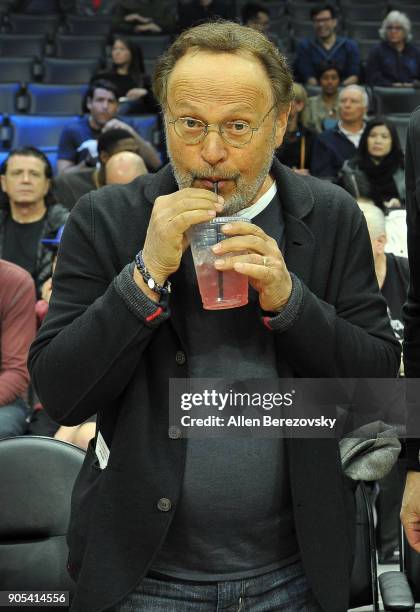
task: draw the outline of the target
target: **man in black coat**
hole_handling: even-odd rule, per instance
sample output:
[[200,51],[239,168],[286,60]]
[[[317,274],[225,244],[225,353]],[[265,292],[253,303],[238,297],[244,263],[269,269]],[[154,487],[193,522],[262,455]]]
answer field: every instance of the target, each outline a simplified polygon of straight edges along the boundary
[[[299,177],[272,158],[286,130],[293,81],[278,50],[262,34],[233,23],[202,24],[182,34],[159,63],[154,90],[163,108],[170,164],[155,175],[143,176],[126,187],[108,187],[83,197],[72,213],[61,243],[49,312],[31,352],[30,367],[35,387],[51,417],[64,424],[77,424],[97,412],[97,431],[74,489],[69,537],[69,572],[77,582],[72,611],[149,610],[205,611],[223,607],[239,610],[286,609],[332,612],[347,611],[354,536],[354,482],[342,474],[337,439],[184,439],[179,428],[169,426],[168,380],[182,378],[276,379],[280,377],[371,377],[396,376],[400,350],[390,328],[385,303],[378,291],[366,225],[354,201],[340,189],[310,177]],[[235,223],[223,227],[226,238],[215,251],[217,270],[235,270],[249,279],[249,303],[241,308],[213,311],[203,310],[186,233],[190,227],[222,214],[235,217]]]
[[[406,156],[406,180],[407,238],[410,278],[407,301],[405,308],[404,351],[404,367],[406,377],[412,379],[420,379],[420,190],[419,186],[420,160],[420,108],[417,108],[410,119],[407,137]],[[420,464],[419,460],[420,438],[419,417],[417,413],[418,399],[418,386],[407,381],[408,399],[413,399],[413,408],[409,412],[407,438],[406,442],[408,471],[402,505],[401,518],[409,544],[420,553]]]

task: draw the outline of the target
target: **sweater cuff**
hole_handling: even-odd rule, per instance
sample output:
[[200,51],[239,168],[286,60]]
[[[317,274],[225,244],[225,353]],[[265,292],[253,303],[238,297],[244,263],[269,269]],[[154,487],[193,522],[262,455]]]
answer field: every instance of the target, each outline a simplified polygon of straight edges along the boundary
[[281,311],[278,313],[263,313],[262,320],[265,326],[272,331],[283,332],[290,328],[294,323],[300,314],[303,304],[303,295],[304,297],[303,285],[299,278],[291,272],[292,290],[288,301]]
[[124,301],[131,312],[149,327],[156,327],[169,317],[168,297],[162,297],[158,303],[153,301],[138,287],[133,278],[135,263],[133,262],[124,267],[120,274],[114,280],[114,285],[117,292]]

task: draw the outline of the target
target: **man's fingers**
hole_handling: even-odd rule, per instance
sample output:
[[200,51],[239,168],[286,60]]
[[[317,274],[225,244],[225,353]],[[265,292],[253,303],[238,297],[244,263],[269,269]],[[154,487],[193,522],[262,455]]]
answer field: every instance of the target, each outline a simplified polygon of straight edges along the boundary
[[201,223],[207,222],[215,218],[215,211],[206,210],[195,210],[184,212],[178,215],[171,220],[171,225],[177,234],[182,234],[188,230],[191,226],[196,224]]

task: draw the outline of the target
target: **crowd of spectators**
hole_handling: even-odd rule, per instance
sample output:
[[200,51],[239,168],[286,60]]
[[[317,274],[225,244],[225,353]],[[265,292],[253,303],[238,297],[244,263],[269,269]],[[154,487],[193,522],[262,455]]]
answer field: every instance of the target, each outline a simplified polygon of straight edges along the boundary
[[[29,411],[27,400],[28,380],[25,358],[36,328],[46,314],[53,285],[53,265],[63,225],[79,198],[90,191],[114,183],[126,183],[143,174],[158,171],[165,155],[139,134],[129,115],[159,112],[145,64],[141,46],[133,39],[137,35],[167,34],[171,36],[203,20],[219,18],[238,19],[234,4],[217,0],[179,0],[178,7],[170,0],[77,0],[74,5],[60,4],[61,9],[83,16],[112,16],[109,66],[92,75],[84,102],[84,113],[65,126],[58,143],[56,177],[47,156],[37,148],[37,141],[9,153],[1,168],[2,201],[0,210],[0,437],[25,433]],[[335,4],[308,5],[308,14],[313,26],[313,34],[296,41],[292,53],[290,41],[273,26],[270,3],[247,2],[241,9],[242,23],[266,35],[282,53],[287,53],[295,75],[294,98],[283,143],[275,153],[279,160],[298,174],[314,176],[338,183],[359,201],[368,223],[379,287],[389,303],[391,321],[397,337],[402,338],[401,307],[406,288],[406,259],[405,219],[404,144],[400,142],[396,127],[389,118],[372,116],[368,86],[406,88],[420,85],[420,51],[413,40],[411,23],[408,15],[392,9],[378,26],[378,43],[362,63],[357,40],[339,33],[339,15]],[[86,447],[95,423],[87,423],[68,431],[63,427],[55,436]],[[25,10],[37,12],[42,2],[28,2]]]

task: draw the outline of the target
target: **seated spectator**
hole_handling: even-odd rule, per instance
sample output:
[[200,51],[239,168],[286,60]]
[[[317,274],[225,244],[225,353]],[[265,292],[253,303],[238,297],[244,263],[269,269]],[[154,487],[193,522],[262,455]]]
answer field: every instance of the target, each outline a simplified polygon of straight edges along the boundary
[[138,142],[131,133],[124,129],[117,128],[103,132],[98,139],[98,152],[99,164],[94,168],[85,168],[78,171],[63,173],[53,179],[53,192],[57,200],[61,202],[66,208],[71,209],[79,199],[83,195],[106,184],[105,170],[105,165],[113,155],[122,151],[130,151],[140,156],[140,150]]
[[311,164],[312,172],[315,176],[337,182],[338,175],[345,161],[353,157],[359,144],[365,125],[364,119],[368,108],[368,97],[365,89],[357,85],[349,85],[339,92],[339,121],[336,127],[325,131],[318,135],[313,143]]
[[[63,426],[57,427],[47,416],[46,420],[49,428],[48,435],[54,435],[54,438],[74,444],[86,450],[90,439],[94,437],[96,428],[96,415],[79,425],[69,427]],[[40,324],[47,313],[52,293],[52,276],[44,284],[42,290],[42,299],[36,303],[36,312]],[[59,228],[57,232],[43,239],[41,243],[52,252],[52,273],[54,273],[57,258],[58,250],[64,228],[64,225]],[[38,411],[43,407],[38,406]]]
[[339,183],[357,199],[361,197],[370,198],[381,210],[400,208],[405,202],[405,186],[404,157],[399,140],[397,131],[393,123],[385,118],[375,118],[367,123],[361,138],[358,149],[353,157],[345,161],[340,174]]
[[353,84],[358,82],[360,67],[360,55],[357,43],[350,39],[336,35],[337,20],[335,8],[329,4],[323,4],[313,8],[310,12],[314,27],[314,37],[302,39],[298,44],[295,62],[295,79],[305,84],[315,85],[319,83],[317,76],[321,63],[332,62],[338,66],[345,85]]
[[25,399],[29,381],[29,375],[26,364],[30,345],[36,334],[35,311],[35,292],[33,280],[29,274],[20,267],[0,258],[0,438],[25,434],[26,428],[26,420],[28,409]]
[[180,32],[192,26],[215,18],[232,19],[234,18],[234,13],[232,5],[221,0],[193,0],[186,4],[179,4],[178,11],[178,28]]
[[111,82],[115,87],[117,97],[120,103],[119,110],[119,114],[135,113],[139,114],[157,112],[157,106],[153,95],[150,90],[150,80],[145,73],[142,52],[140,46],[135,44],[127,38],[116,36],[113,43],[111,52],[112,62],[111,68],[96,74],[91,80],[91,84],[101,79]]
[[46,233],[57,230],[59,226],[63,224],[69,215],[69,211],[60,204],[54,204],[54,199],[50,191],[52,169],[48,158],[40,151],[33,147],[25,147],[12,151],[2,165],[1,174],[1,186],[8,199],[6,207],[0,210],[0,257],[16,264],[28,271],[33,277],[39,296],[43,282],[51,275],[51,253],[42,246],[41,239]]
[[[409,278],[408,259],[384,252],[387,241],[387,234],[385,217],[382,211],[372,201],[358,202],[365,216],[371,241],[376,275],[379,287],[388,305],[388,312],[392,328],[397,339],[402,343],[404,327],[402,312],[406,300]],[[399,515],[405,479],[406,470],[402,469],[400,464],[396,464],[388,475],[379,481],[379,494],[376,501],[378,518],[376,528],[376,537],[379,559],[380,563],[398,563],[399,557]],[[399,372],[403,374],[403,361]]]
[[386,16],[379,31],[382,42],[372,49],[368,57],[366,67],[366,79],[369,85],[403,87],[410,87],[420,82],[420,50],[410,42],[412,38],[410,20],[404,13],[394,10]]
[[115,0],[59,0],[61,12],[65,14],[67,13],[76,14],[82,16],[93,17],[99,15],[112,15],[115,8]]
[[308,113],[308,126],[319,134],[326,129],[332,129],[337,123],[339,117],[338,112],[339,107],[338,102],[338,90],[341,78],[339,68],[333,64],[327,63],[323,63],[319,69],[318,78],[322,90],[320,94],[316,96],[309,97],[307,105]]
[[118,106],[116,89],[113,84],[105,80],[99,80],[92,84],[87,92],[86,104],[89,114],[80,118],[75,119],[65,127],[61,135],[59,145],[57,157],[58,172],[76,171],[89,165],[94,166],[97,160],[97,139],[103,131],[119,127],[128,131],[137,139],[142,156],[149,169],[157,169],[161,164],[159,155],[152,145],[143,139],[128,122],[124,122],[116,118]]
[[177,18],[176,3],[171,0],[117,0],[114,11],[115,16],[113,30],[120,33],[172,33],[176,32]]
[[291,168],[297,173],[305,175],[310,174],[312,144],[314,137],[314,132],[307,127],[308,121],[307,110],[306,105],[308,97],[305,88],[300,84],[294,82],[293,87],[294,100],[293,99],[287,125],[287,129],[282,144],[276,151],[276,156],[282,163]]
[[266,5],[256,2],[249,2],[243,6],[241,12],[241,16],[243,25],[250,27],[264,34],[276,45],[279,50],[284,51],[284,46],[278,36],[274,33],[269,31],[270,29],[270,12]]
[[122,151],[112,156],[106,164],[105,169],[106,185],[117,184],[127,184],[134,180],[134,179],[147,173],[147,170],[141,157],[135,153],[128,151]]

